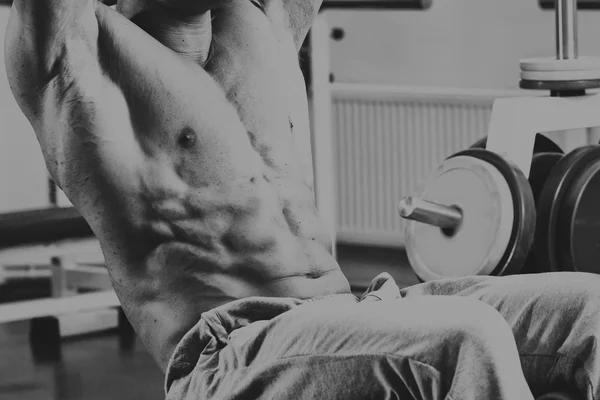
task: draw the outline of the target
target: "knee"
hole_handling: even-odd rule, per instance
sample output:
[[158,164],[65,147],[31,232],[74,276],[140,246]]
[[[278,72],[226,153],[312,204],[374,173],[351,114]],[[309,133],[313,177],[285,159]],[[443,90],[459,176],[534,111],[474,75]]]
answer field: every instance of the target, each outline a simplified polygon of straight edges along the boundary
[[555,275],[553,281],[555,283],[554,287],[550,286],[547,295],[553,295],[566,296],[574,301],[573,303],[585,305],[589,304],[597,308],[600,304],[600,275],[595,274],[583,273],[564,272],[562,273],[552,273]]
[[[549,304],[538,304],[538,307],[549,309],[547,323],[558,328],[567,336],[571,333],[575,333],[581,340],[587,337],[596,342],[597,332],[600,332],[600,280],[598,275],[579,273],[558,274],[563,275],[562,284],[557,283],[553,290],[546,290],[543,302]],[[568,327],[568,329],[560,329],[562,327]]]
[[461,309],[456,312],[457,317],[445,327],[447,339],[455,345],[464,346],[470,346],[486,353],[493,352],[501,352],[505,351],[512,346],[516,347],[513,333],[511,328],[508,323],[497,310],[485,303],[471,300],[463,303]]
[[397,321],[399,329],[414,329],[413,335],[419,335],[434,345],[441,345],[447,347],[454,347],[466,342],[485,347],[496,346],[504,346],[508,340],[514,342],[512,330],[508,323],[496,309],[484,302],[471,298],[456,296],[424,296],[416,298],[403,300],[398,304],[407,309]]
[[600,276],[594,274],[565,272],[556,272],[538,276],[537,280],[533,281],[527,291],[536,309],[539,310],[538,315],[549,315],[558,322],[564,323],[568,326],[583,318],[588,322],[600,327]]
[[408,338],[414,338],[412,348],[406,353],[419,361],[430,365],[442,371],[450,363],[469,365],[477,361],[486,363],[502,360],[518,360],[518,353],[514,336],[510,327],[507,322],[497,310],[485,303],[474,299],[450,296],[425,296],[413,301],[407,301],[405,306],[420,310],[420,314],[406,320],[397,322],[399,329],[404,329]]

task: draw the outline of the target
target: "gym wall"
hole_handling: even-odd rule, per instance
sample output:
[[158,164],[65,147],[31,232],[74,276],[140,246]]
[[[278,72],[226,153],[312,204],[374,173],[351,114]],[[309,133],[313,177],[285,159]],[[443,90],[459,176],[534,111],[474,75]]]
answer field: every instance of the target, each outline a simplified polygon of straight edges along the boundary
[[[550,56],[555,55],[554,38],[554,10],[540,10],[537,0],[433,0],[431,8],[426,11],[328,11],[330,26],[344,28],[345,36],[342,41],[331,41],[332,69],[337,82],[350,82],[471,88],[518,89],[519,69],[519,59],[527,57]],[[584,55],[600,55],[600,11],[579,11],[579,54]]]
[[[10,90],[5,70],[4,51],[0,51],[0,212],[6,212],[18,210],[44,207],[48,207],[48,190],[46,169],[37,140],[29,123],[18,107]],[[6,6],[0,6],[0,43],[4,43],[4,39],[10,8]]]

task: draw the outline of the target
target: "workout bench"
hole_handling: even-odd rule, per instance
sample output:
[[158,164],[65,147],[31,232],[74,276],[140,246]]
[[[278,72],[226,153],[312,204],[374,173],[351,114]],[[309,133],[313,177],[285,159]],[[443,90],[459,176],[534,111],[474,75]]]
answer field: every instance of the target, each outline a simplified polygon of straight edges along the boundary
[[43,266],[41,270],[47,272],[51,282],[51,298],[45,299],[22,301],[0,305],[0,323],[30,320],[30,343],[35,356],[56,356],[60,348],[61,339],[111,329],[118,328],[122,338],[131,344],[134,335],[120,307],[119,301],[112,288],[99,244],[86,222],[73,207],[56,207],[46,209],[25,211],[0,215],[0,276],[4,282],[19,275],[18,270],[7,268],[13,266]]

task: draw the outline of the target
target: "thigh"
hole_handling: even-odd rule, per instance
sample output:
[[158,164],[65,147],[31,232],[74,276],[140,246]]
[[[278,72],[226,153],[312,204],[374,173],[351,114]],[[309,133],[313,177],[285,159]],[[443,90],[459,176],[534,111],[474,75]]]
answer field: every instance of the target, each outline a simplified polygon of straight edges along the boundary
[[599,368],[595,349],[600,333],[600,276],[595,274],[568,272],[555,272],[542,274],[520,275],[501,277],[471,277],[429,282],[403,289],[401,293],[405,298],[417,298],[423,295],[449,295],[480,300],[496,309],[512,329],[520,356],[524,373],[534,393],[558,382],[563,382],[580,387],[589,387],[587,375],[596,375]]
[[[404,298],[413,298],[425,295],[446,295],[464,297],[481,301],[491,306],[499,312],[512,328],[521,352],[544,352],[553,353],[557,350],[556,343],[567,338],[568,332],[582,328],[581,324],[590,323],[590,317],[595,315],[600,305],[600,276],[586,273],[557,272],[541,274],[519,275],[500,277],[473,277],[450,279],[424,283],[403,289],[401,293]],[[553,331],[551,337],[546,337],[549,330]]]
[[[486,348],[497,346],[496,354],[503,353],[509,360],[513,355],[509,346],[514,346],[514,360],[518,366],[518,358],[510,330],[499,314],[489,306],[471,299],[424,297],[419,299],[349,303],[318,301],[298,307],[272,320],[252,324],[233,333],[227,346],[210,360],[210,367],[204,375],[201,392],[211,393],[208,398],[233,399],[269,399],[302,398],[353,399],[388,398],[393,393],[402,398],[443,398],[451,386],[459,355],[465,358],[460,365],[476,365],[475,360]],[[471,345],[469,351],[457,351],[468,335],[479,338],[497,338],[495,344],[491,341]]]

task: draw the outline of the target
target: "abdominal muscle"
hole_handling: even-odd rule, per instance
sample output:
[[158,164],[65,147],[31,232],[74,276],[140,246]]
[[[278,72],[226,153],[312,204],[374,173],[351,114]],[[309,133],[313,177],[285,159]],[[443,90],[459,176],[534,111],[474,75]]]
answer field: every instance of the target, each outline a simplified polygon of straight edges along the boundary
[[[151,216],[143,220],[145,237],[162,237],[143,260],[141,274],[128,275],[115,286],[130,319],[150,351],[164,368],[172,351],[182,336],[198,322],[203,312],[235,300],[251,297],[287,297],[303,299],[331,294],[350,292],[348,282],[329,251],[327,238],[322,233],[321,225],[311,204],[303,201],[312,198],[307,188],[295,190],[297,183],[290,180],[274,183],[257,177],[253,182],[240,181],[231,186],[205,187],[199,190],[190,188],[187,195],[144,204],[145,208],[152,210]],[[209,213],[206,208],[194,209],[194,203],[206,204],[207,197],[218,201]]]
[[[136,79],[138,87],[146,81],[161,82],[168,94],[181,93],[181,98],[161,96],[160,87],[151,90],[155,104],[137,104],[138,117],[130,107],[133,120],[150,112],[156,118],[165,114],[169,120],[158,121],[157,133],[169,135],[171,126],[187,118],[191,121],[204,109],[189,109],[205,103],[204,114],[225,115],[225,119],[241,118],[241,126],[226,123],[223,131],[210,132],[210,125],[191,126],[198,134],[201,152],[192,158],[177,153],[177,148],[170,149],[161,135],[112,134],[114,148],[128,148],[118,141],[147,141],[143,145],[148,160],[136,177],[142,183],[130,185],[124,175],[116,175],[113,181],[103,181],[109,173],[89,173],[103,178],[84,180],[76,176],[73,180],[81,182],[62,187],[95,231],[101,243],[113,283],[128,317],[159,365],[164,369],[171,352],[183,334],[197,322],[202,312],[233,300],[253,296],[307,298],[350,291],[348,283],[331,253],[331,244],[315,208],[311,184],[303,163],[295,160],[297,156],[289,126],[296,125],[297,134],[308,134],[303,112],[297,113],[286,97],[276,98],[259,105],[260,99],[240,96],[249,88],[240,86],[253,77],[237,77],[230,85],[218,64],[218,48],[214,49],[213,77],[222,89],[213,99],[194,97],[198,92],[207,97],[216,85],[189,80],[182,85],[186,68],[178,70],[174,63],[160,66],[167,55],[156,54],[156,60],[148,70],[149,60],[136,60],[136,49],[148,48],[137,34],[138,43],[116,42],[104,46],[122,46],[110,56],[128,67],[119,71],[119,82]],[[101,10],[99,17],[101,36],[134,39],[135,33]],[[70,161],[72,171],[93,170],[103,163],[102,156],[74,152],[80,158]],[[278,124],[265,123],[251,111],[261,107],[271,114],[285,114],[290,107],[294,110]],[[230,115],[222,109],[211,113],[212,104],[222,100],[237,110]],[[249,92],[267,97],[269,86],[266,81],[263,86]],[[124,153],[113,157],[115,163],[127,161],[130,156]],[[223,165],[206,160],[221,152]],[[293,88],[275,87],[274,92],[295,93]],[[90,109],[115,103],[105,98]],[[222,167],[230,174],[223,178],[215,171]],[[81,136],[69,138],[76,150]],[[167,76],[143,76],[144,70]],[[98,131],[102,129],[100,122],[89,124]],[[305,108],[305,99],[299,98],[299,109]],[[201,180],[205,170],[212,180]],[[144,107],[157,107],[156,112]],[[244,72],[252,68],[244,65]]]
[[[214,296],[217,292],[230,299],[254,296],[280,296],[304,298],[337,292],[343,289],[329,280],[339,271],[339,267],[328,250],[327,237],[322,234],[321,225],[311,203],[308,188],[293,189],[297,184],[287,178],[282,182],[269,182],[264,176],[249,179],[241,178],[231,184],[187,190],[185,195],[151,201],[151,215],[145,221],[147,231],[163,238],[145,260],[148,276],[156,278],[159,287],[161,281],[168,282],[177,275],[189,283],[198,281]],[[319,280],[329,282],[325,287]]]

